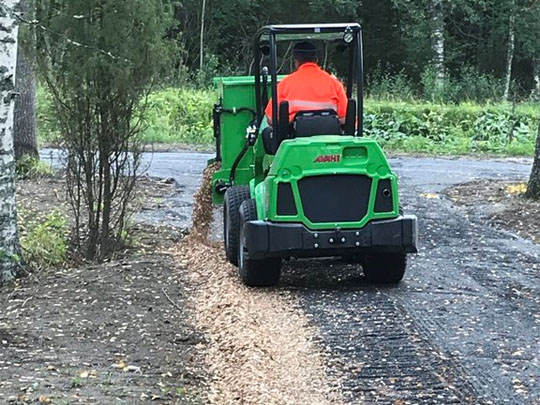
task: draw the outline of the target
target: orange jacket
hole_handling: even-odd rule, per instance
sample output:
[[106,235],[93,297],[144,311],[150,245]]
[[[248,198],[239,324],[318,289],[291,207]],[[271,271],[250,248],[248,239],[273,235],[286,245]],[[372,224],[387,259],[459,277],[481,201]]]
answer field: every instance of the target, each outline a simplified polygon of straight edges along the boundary
[[[304,63],[294,72],[283,79],[278,85],[278,105],[283,101],[288,101],[289,105],[290,121],[292,121],[297,113],[301,111],[333,109],[338,113],[339,117],[343,122],[346,116],[347,106],[348,102],[343,84],[335,77],[326,72],[315,63]],[[272,100],[270,100],[265,112],[271,125],[272,115]]]

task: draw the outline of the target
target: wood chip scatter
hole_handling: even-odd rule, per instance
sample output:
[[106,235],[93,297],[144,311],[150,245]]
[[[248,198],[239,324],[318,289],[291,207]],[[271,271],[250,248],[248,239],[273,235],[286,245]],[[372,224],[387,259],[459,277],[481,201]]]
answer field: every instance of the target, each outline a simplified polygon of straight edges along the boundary
[[192,298],[196,324],[206,332],[208,341],[205,346],[207,366],[211,375],[209,398],[213,404],[337,404],[342,402],[339,393],[340,381],[334,381],[326,374],[324,357],[314,340],[316,335],[291,293],[273,289],[261,290],[249,289],[241,284],[235,267],[227,263],[221,246],[207,241],[205,237],[208,231],[212,216],[212,205],[208,196],[211,174],[215,168],[205,171],[203,184],[199,193],[194,212],[194,229],[190,237],[180,244],[178,252],[182,266],[189,269],[188,280],[193,291]]
[[193,221],[193,226],[191,232],[192,239],[201,242],[205,242],[208,236],[213,216],[212,193],[212,177],[219,168],[219,163],[213,163],[204,170],[201,186],[194,196]]

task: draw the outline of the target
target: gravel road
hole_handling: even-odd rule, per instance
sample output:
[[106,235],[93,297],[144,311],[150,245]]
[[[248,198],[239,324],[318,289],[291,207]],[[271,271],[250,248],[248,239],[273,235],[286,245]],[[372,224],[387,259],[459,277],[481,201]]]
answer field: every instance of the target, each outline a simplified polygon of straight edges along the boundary
[[[360,269],[337,261],[293,261],[286,266],[280,287],[297,295],[305,315],[320,332],[319,343],[328,354],[328,370],[342,381],[342,397],[350,403],[387,404],[459,404],[463,403],[508,404],[540,404],[540,247],[506,232],[494,229],[485,220],[482,212],[466,211],[454,206],[439,193],[447,187],[476,179],[524,179],[531,172],[528,161],[425,158],[398,157],[390,160],[399,177],[404,210],[419,216],[421,253],[411,257],[406,279],[397,287],[371,285],[365,282]],[[176,198],[164,203],[166,209],[148,214],[148,221],[168,221],[180,226],[189,226],[192,197],[209,154],[187,153],[162,153],[148,156],[149,175],[176,179],[182,186]]]

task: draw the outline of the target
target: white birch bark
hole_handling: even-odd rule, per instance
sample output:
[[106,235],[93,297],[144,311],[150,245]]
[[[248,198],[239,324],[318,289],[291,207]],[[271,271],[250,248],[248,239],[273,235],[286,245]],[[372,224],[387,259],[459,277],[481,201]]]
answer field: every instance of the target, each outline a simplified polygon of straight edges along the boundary
[[202,0],[201,20],[200,41],[200,70],[202,70],[204,65],[204,38],[205,20],[206,4],[206,0]]
[[515,1],[513,0],[511,5],[511,9],[509,17],[509,23],[508,42],[506,62],[505,79],[505,85],[503,99],[505,101],[509,99],[512,74],[512,66],[514,58],[515,46],[515,28],[516,22],[515,5]]
[[531,93],[531,98],[535,100],[536,100],[540,99],[540,57],[535,57],[533,61],[533,89]]
[[442,90],[446,76],[445,67],[445,38],[444,34],[445,28],[444,15],[443,0],[431,0],[432,35],[432,40],[433,66],[435,70],[436,80],[435,86],[438,91]]
[[14,17],[15,10],[20,0],[1,0],[0,5],[0,284],[11,280],[16,276],[20,258],[20,250],[18,237],[15,198],[15,165],[13,143],[13,122],[15,99],[15,78],[17,54],[18,25]]

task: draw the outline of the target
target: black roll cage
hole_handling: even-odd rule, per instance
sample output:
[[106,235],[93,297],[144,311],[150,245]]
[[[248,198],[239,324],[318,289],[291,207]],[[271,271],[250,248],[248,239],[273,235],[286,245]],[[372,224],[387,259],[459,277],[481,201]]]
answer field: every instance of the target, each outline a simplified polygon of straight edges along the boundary
[[[320,39],[325,39],[324,34],[343,34],[343,43],[349,47],[349,59],[346,89],[348,99],[353,98],[353,89],[355,75],[357,83],[357,117],[356,132],[358,137],[363,135],[364,85],[362,27],[357,23],[340,23],[338,24],[310,24],[288,25],[271,25],[263,27],[257,31],[254,41],[254,54],[256,106],[257,121],[260,127],[263,118],[264,110],[262,95],[262,68],[263,54],[261,48],[263,41],[268,41],[270,52],[270,63],[268,67],[271,80],[272,108],[273,112],[272,121],[275,133],[279,133],[278,110],[279,101],[277,97],[277,44],[279,37],[288,36],[285,40]],[[353,40],[349,43],[345,42],[345,34],[352,34]]]

